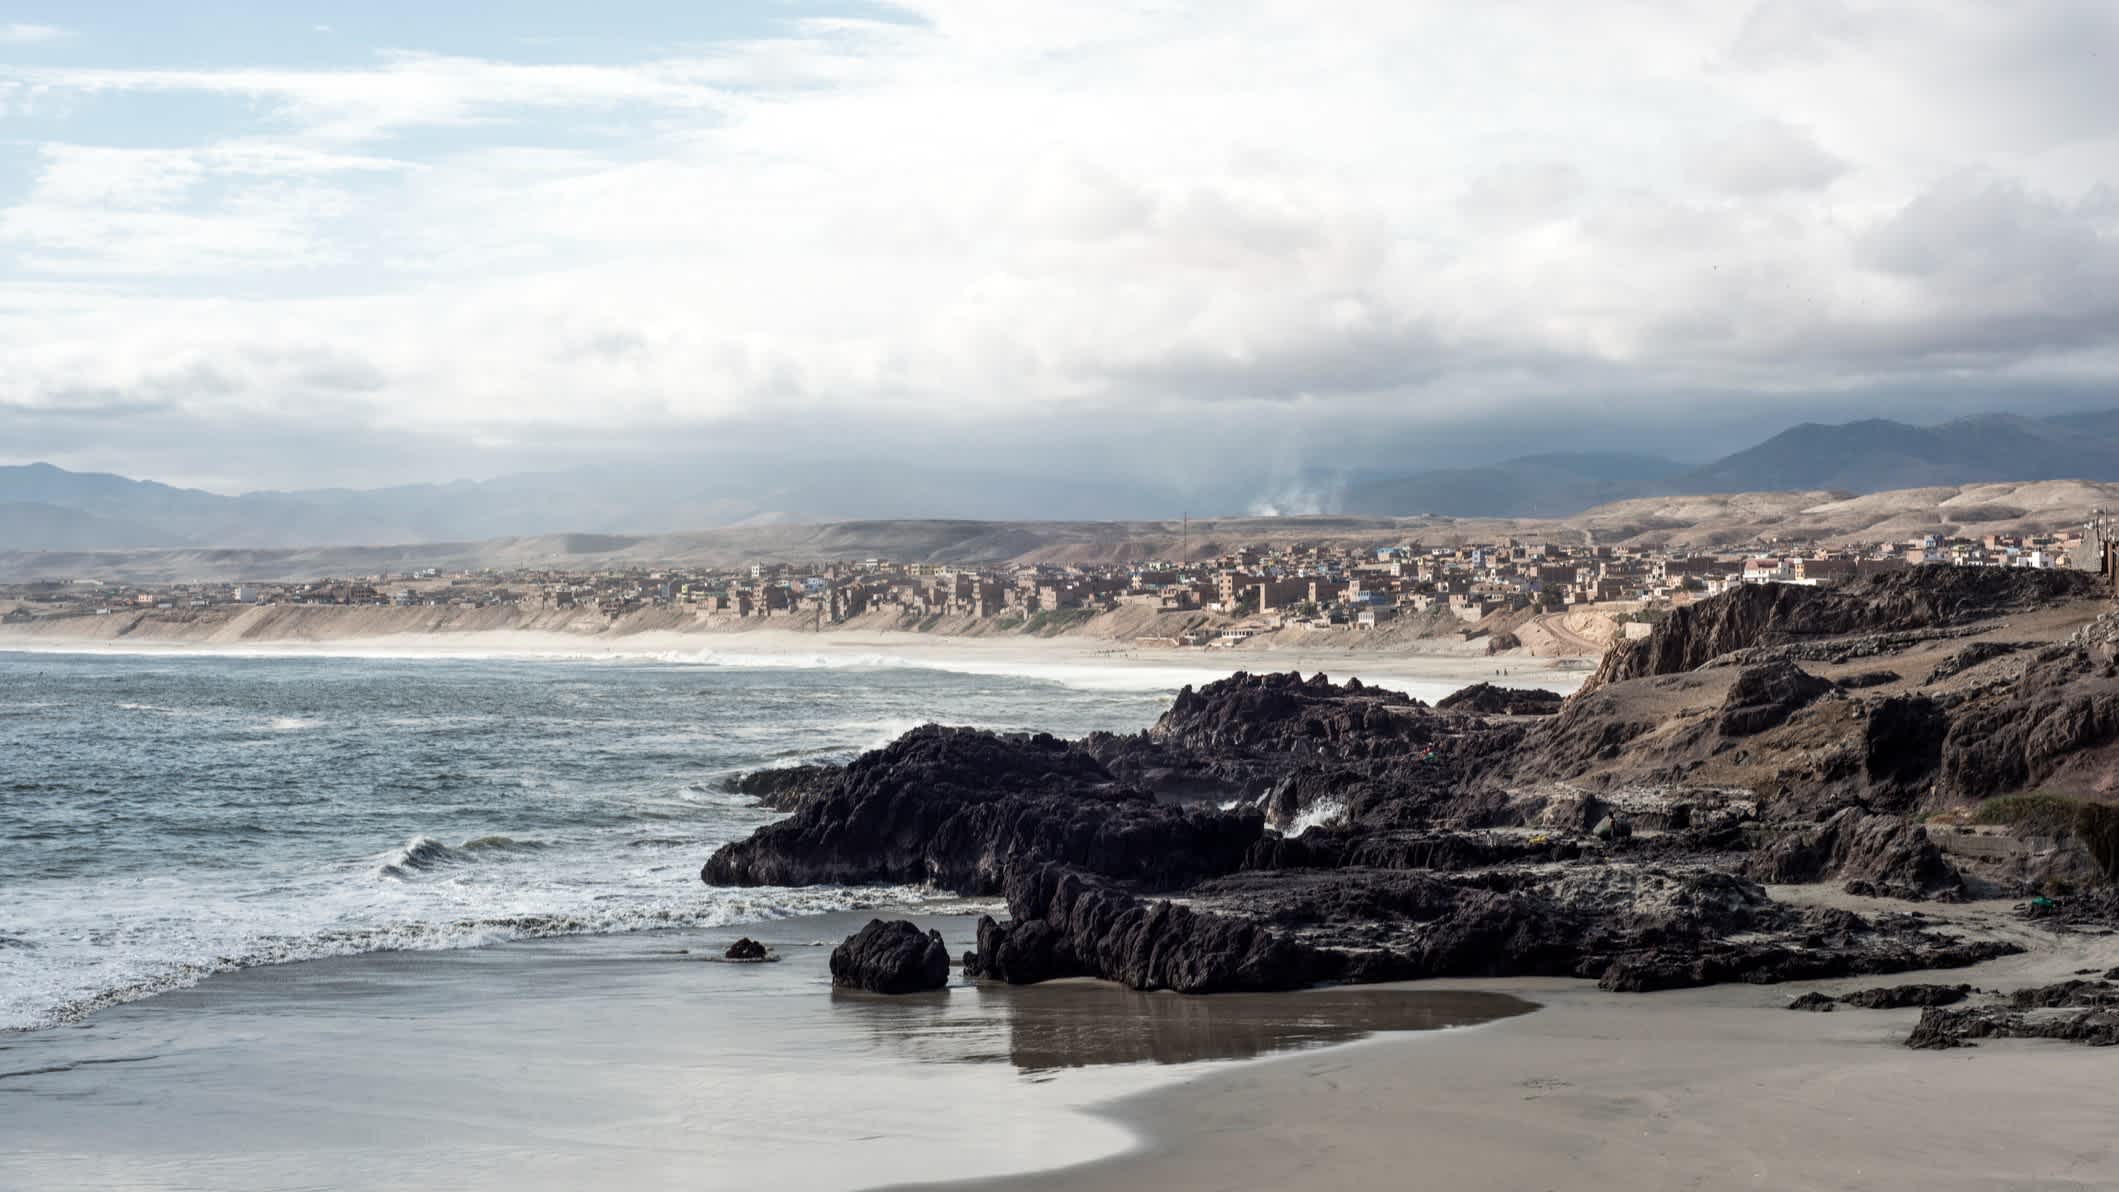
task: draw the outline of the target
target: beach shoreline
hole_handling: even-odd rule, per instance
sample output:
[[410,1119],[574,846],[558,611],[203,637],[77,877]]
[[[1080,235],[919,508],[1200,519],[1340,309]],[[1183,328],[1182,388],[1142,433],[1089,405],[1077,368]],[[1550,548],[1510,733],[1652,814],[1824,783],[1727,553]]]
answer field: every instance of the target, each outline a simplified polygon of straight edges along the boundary
[[972,636],[869,629],[840,629],[818,632],[763,628],[742,631],[651,629],[591,634],[552,629],[483,629],[248,637],[226,632],[102,635],[58,632],[65,626],[0,628],[0,651],[162,657],[326,657],[471,660],[591,660],[685,663],[762,668],[935,669],[966,673],[1046,678],[1077,685],[1169,689],[1211,681],[1237,671],[1322,673],[1410,691],[1430,701],[1466,685],[1484,681],[1570,692],[1586,678],[1589,666],[1581,660],[1495,657],[1451,647],[1465,644],[1431,639],[1372,649],[1299,643],[1170,648],[1089,636]]
[[[435,1178],[465,1188],[669,1187],[834,1189],[972,1173],[996,1183],[1138,1149],[1142,1137],[1096,1107],[1290,1049],[1322,1055],[1374,1031],[1446,1035],[1493,1016],[1532,1013],[1534,1005],[1477,991],[1355,989],[1197,999],[1071,980],[1024,988],[953,981],[950,990],[891,998],[833,990],[823,966],[831,944],[874,914],[908,917],[967,947],[975,917],[916,908],[794,917],[739,926],[516,942],[466,950],[381,952],[240,970],[64,1026],[0,1034],[0,1091],[17,1093],[0,1125],[0,1184],[48,1189],[127,1187],[394,1187]],[[778,963],[718,964],[719,950],[740,933],[766,941]]]
[[2109,1131],[2113,1056],[2099,1049],[2030,1040],[1986,1041],[1973,1051],[1911,1051],[1902,1045],[1919,1009],[1789,1013],[1787,1003],[1814,989],[1834,993],[1925,980],[2013,990],[2119,964],[2119,936],[2050,933],[2017,923],[2004,903],[1950,908],[1955,922],[2025,942],[2028,951],[1957,971],[1765,985],[1732,984],[1648,994],[1602,992],[1591,982],[1556,978],[1422,981],[1380,988],[1501,992],[1539,1003],[1538,1013],[1417,1039],[1380,1035],[1321,1052],[1270,1057],[1111,1101],[1093,1110],[1136,1131],[1134,1148],[1073,1167],[1005,1180],[899,1186],[942,1192],[1001,1186],[1026,1192],[1152,1187],[1163,1190],[1424,1187],[1464,1190],[1768,1188],[1972,1192],[1976,1189],[2104,1190],[2119,1167],[2119,1139]]

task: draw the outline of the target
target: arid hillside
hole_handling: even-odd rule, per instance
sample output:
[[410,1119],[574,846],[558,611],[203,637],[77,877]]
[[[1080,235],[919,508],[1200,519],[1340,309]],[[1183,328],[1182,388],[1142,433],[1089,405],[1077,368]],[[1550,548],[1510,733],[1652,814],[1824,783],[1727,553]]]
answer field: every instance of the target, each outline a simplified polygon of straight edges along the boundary
[[89,576],[131,582],[246,579],[285,580],[427,568],[618,568],[662,565],[731,566],[751,562],[878,558],[935,563],[1014,562],[1088,563],[1140,558],[1204,559],[1241,545],[1297,540],[1354,546],[1412,541],[1438,545],[1508,536],[1609,544],[1726,546],[1766,538],[1830,542],[1898,539],[1918,533],[1970,534],[2048,530],[2081,523],[2093,509],[2119,507],[2119,484],[2047,481],[1912,489],[1861,496],[1821,491],[1658,497],[1605,505],[1568,518],[1541,520],[1359,517],[1229,518],[1135,522],[887,520],[792,526],[750,526],[668,535],[563,534],[466,542],[265,550],[141,550],[102,552],[0,552],[0,580]]

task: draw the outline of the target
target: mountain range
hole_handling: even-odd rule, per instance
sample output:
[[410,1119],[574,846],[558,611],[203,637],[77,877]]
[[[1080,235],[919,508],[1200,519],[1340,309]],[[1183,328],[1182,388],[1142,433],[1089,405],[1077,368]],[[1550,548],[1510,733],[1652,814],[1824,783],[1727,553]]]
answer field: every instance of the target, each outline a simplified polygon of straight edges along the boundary
[[[439,484],[226,495],[106,474],[73,472],[45,463],[0,467],[0,550],[21,552],[185,548],[273,548],[467,541],[561,533],[662,534],[715,528],[874,519],[978,518],[990,521],[1155,518],[1202,500],[1150,481],[989,473],[970,467],[910,467],[873,461],[811,461],[794,468],[772,460],[734,457],[650,465],[604,465]],[[1698,467],[1646,453],[1554,453],[1527,455],[1483,466],[1401,471],[1373,469],[1317,478],[1317,487],[1338,494],[1325,511],[1370,517],[1559,518],[1615,502],[1680,495],[1803,490],[1849,494],[2006,481],[2119,481],[2119,409],[2039,418],[1994,413],[1927,426],[1877,419],[1834,425],[1806,423]],[[1212,499],[1235,501],[1233,488]]]
[[1860,494],[1928,487],[2063,479],[2119,481],[2119,408],[2041,418],[2004,414],[1977,415],[1928,427],[1878,418],[1838,424],[1803,423],[1750,447],[1693,468],[1658,457],[1586,453],[1530,455],[1482,467],[1359,477],[1346,488],[1342,511],[1355,514],[1403,516],[1418,513],[1463,517],[1566,517],[1609,502],[1661,496],[1813,490]]

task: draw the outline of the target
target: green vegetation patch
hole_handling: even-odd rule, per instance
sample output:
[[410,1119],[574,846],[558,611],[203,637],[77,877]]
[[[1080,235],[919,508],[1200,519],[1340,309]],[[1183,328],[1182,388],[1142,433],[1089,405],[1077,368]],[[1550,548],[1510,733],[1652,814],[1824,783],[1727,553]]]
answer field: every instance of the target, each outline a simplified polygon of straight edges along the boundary
[[1052,635],[1072,626],[1087,622],[1094,614],[1094,610],[1085,608],[1045,610],[1036,613],[1024,623],[1023,632],[1029,634]]

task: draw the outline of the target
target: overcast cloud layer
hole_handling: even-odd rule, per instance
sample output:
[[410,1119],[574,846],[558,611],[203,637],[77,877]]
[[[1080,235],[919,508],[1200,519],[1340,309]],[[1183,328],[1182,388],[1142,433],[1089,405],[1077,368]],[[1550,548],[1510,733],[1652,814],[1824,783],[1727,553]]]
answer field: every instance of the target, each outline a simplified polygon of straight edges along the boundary
[[[1032,453],[1040,443],[1129,466],[1293,468],[1382,443],[1547,442],[1602,425],[1607,445],[1683,446],[1671,422],[1757,427],[1802,416],[2045,407],[2119,392],[2119,6],[2104,0],[1449,2],[1022,5],[923,0],[845,11],[763,5],[765,17],[711,25],[688,5],[614,4],[603,32],[539,5],[498,6],[482,29],[412,8],[360,30],[330,23],[329,5],[230,6],[153,37],[128,23],[142,6],[75,1],[0,24],[0,454],[234,488],[441,478],[692,440],[792,451],[812,432],[917,451]],[[1226,449],[1158,450],[1139,436]]]

